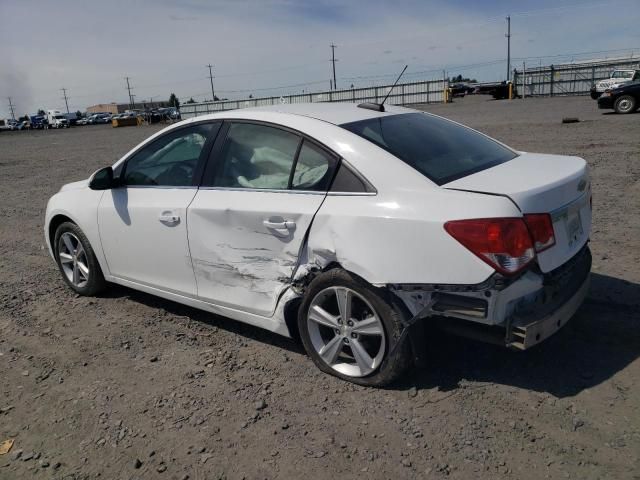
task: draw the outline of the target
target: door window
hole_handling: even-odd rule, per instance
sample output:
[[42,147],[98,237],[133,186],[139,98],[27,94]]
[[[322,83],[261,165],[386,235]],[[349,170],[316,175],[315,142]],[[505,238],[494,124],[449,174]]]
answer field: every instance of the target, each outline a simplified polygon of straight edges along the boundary
[[334,159],[321,149],[314,145],[310,142],[305,140],[300,151],[292,180],[291,188],[298,190],[326,191],[330,183],[333,169]]
[[127,162],[124,168],[123,183],[128,186],[188,186],[192,185],[194,173],[201,153],[207,139],[212,130],[221,128],[219,123],[208,123],[182,128],[167,134],[152,142],[133,155]]
[[284,190],[288,189],[290,175],[301,139],[296,134],[270,126],[246,123],[232,123],[229,129],[226,140],[219,157],[219,167],[212,186],[218,187],[260,189],[273,189]]

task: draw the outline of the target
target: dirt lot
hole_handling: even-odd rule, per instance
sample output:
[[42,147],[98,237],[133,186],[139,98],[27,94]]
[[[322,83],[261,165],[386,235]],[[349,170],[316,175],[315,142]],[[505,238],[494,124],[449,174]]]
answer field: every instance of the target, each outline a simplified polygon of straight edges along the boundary
[[[436,333],[429,339],[431,368],[414,371],[386,391],[356,387],[319,373],[297,344],[264,331],[123,288],[114,288],[101,298],[80,298],[66,288],[45,249],[42,226],[46,200],[64,183],[88,177],[93,170],[110,163],[157,128],[153,127],[114,129],[107,126],[80,127],[64,131],[0,133],[0,440],[16,439],[11,453],[0,455],[0,478],[110,479],[327,478],[533,478],[640,478],[640,139],[640,114],[621,116],[601,113],[587,97],[494,102],[484,97],[456,100],[455,104],[428,106],[429,110],[469,124],[521,150],[581,155],[591,164],[594,187],[593,279],[591,295],[568,327],[539,347],[523,354]],[[581,123],[562,125],[560,119],[569,116],[579,116]]]

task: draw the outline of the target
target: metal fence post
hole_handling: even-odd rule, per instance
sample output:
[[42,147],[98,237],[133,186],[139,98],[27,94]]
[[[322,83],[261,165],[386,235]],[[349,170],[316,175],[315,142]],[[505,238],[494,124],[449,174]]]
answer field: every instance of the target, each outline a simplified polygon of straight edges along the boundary
[[550,95],[552,98],[554,91],[554,74],[555,70],[553,65],[551,65],[550,68],[550,75],[551,73],[550,82]]

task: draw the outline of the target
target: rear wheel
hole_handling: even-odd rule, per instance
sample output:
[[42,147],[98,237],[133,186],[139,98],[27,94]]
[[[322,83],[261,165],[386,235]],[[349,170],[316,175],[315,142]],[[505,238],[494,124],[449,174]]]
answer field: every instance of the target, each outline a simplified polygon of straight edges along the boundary
[[635,98],[629,95],[623,95],[617,99],[615,103],[614,108],[617,113],[624,114],[632,113],[636,108],[636,102]]
[[66,283],[77,293],[84,296],[91,296],[103,290],[107,285],[94,252],[87,238],[78,226],[70,222],[65,222],[59,226],[56,232],[53,246],[60,271]]
[[335,269],[318,276],[311,282],[299,311],[298,324],[301,339],[307,352],[320,370],[351,382],[368,386],[384,386],[399,377],[411,362],[410,347],[407,341],[398,344],[402,330],[402,313],[387,296],[360,279],[341,269]]

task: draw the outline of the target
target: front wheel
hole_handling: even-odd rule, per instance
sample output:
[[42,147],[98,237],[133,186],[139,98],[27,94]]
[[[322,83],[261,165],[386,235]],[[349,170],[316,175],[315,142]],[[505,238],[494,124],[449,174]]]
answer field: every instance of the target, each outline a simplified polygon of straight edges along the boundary
[[94,252],[86,236],[78,226],[70,222],[65,222],[60,225],[56,231],[53,246],[58,266],[66,283],[77,293],[84,296],[92,296],[103,290],[106,286],[106,282]]
[[401,338],[403,313],[390,295],[373,287],[361,279],[344,270],[334,269],[319,275],[310,284],[299,310],[298,321],[300,336],[306,351],[320,370],[348,381],[365,386],[383,386],[395,380],[407,369],[411,362],[411,355],[409,342]]
[[635,98],[629,95],[623,95],[617,99],[615,103],[614,108],[617,113],[624,114],[632,113],[636,108],[636,102]]

